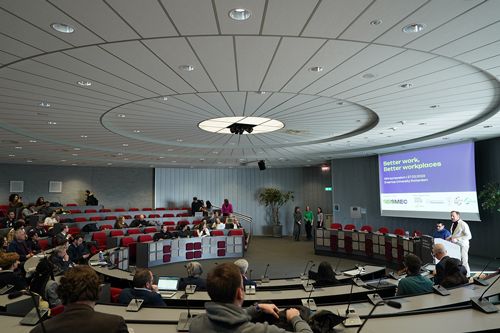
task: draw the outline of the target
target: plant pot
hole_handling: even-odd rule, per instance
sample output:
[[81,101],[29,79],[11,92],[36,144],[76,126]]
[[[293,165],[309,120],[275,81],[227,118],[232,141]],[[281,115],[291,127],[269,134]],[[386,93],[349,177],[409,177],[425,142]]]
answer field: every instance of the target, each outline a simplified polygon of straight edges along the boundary
[[282,237],[282,227],[284,226],[280,225],[273,225],[273,237],[280,238]]

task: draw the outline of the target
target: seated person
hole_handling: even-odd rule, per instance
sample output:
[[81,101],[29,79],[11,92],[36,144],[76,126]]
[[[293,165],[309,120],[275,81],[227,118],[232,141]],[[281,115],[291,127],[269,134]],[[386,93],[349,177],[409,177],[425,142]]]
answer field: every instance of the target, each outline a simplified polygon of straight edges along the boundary
[[397,290],[397,296],[402,296],[418,294],[432,292],[433,288],[433,282],[428,278],[420,275],[421,261],[416,255],[412,254],[407,254],[404,258],[404,263],[406,270],[407,276],[401,279],[399,282]]
[[212,229],[215,230],[224,230],[225,228],[225,224],[221,222],[220,218],[216,218],[214,223],[212,225]]
[[15,213],[14,211],[10,211],[6,214],[8,215],[0,221],[0,229],[9,228],[14,228],[15,222],[16,224],[16,218]]
[[57,246],[49,257],[49,261],[53,264],[54,275],[60,275],[67,271],[71,266],[72,268],[72,264],[66,251],[66,247],[63,245],[59,246]]
[[55,234],[53,241],[53,245],[57,246],[59,245],[63,245],[65,244],[70,240],[71,236],[69,233],[69,226],[66,224],[59,224],[60,230],[60,231]]
[[442,222],[438,222],[436,225],[436,229],[433,234],[434,239],[435,238],[439,238],[446,239],[451,236],[451,234],[449,230],[447,230]]
[[119,216],[116,220],[114,225],[114,229],[121,229],[128,228],[128,226],[126,222],[125,221],[125,217],[123,216]]
[[324,261],[319,264],[317,272],[309,270],[309,278],[315,280],[314,284],[313,282],[314,287],[320,287],[336,285],[340,283],[336,278],[333,268],[329,262]]
[[15,290],[21,290],[26,289],[27,284],[24,278],[20,273],[18,267],[20,263],[19,259],[20,257],[18,253],[12,252],[2,252],[0,255],[0,289],[9,284],[13,285]]
[[14,231],[14,239],[8,244],[7,252],[16,252],[19,256],[19,261],[24,262],[33,256],[31,250],[26,242],[26,233],[24,228],[20,228]]
[[202,220],[202,221],[195,229],[197,233],[196,237],[203,237],[210,236],[210,231],[207,225],[207,223],[205,219]]
[[152,272],[148,269],[142,268],[137,268],[135,272],[132,284],[134,288],[127,288],[123,289],[119,297],[119,303],[124,304],[129,304],[132,299],[140,299],[144,300],[143,306],[147,306],[161,307],[165,306],[165,303],[159,294],[154,290],[157,288],[153,283],[153,276]]
[[57,214],[55,210],[54,210],[50,212],[44,220],[44,225],[49,227],[53,227],[55,224],[59,223],[59,220]]
[[200,277],[203,273],[202,265],[198,262],[194,261],[193,262],[189,262],[186,266],[188,276],[185,278],[181,278],[178,285],[177,290],[185,290],[187,285],[195,285],[197,286],[196,290],[206,290],[206,281]]
[[138,217],[131,222],[130,227],[141,227],[152,226],[155,224],[146,220],[145,219],[145,215],[141,214]]
[[[259,312],[263,312],[271,315],[276,318],[279,318],[279,309],[273,304],[257,304],[244,309],[242,307],[245,295],[243,285],[240,269],[233,263],[224,263],[217,266],[213,271],[208,274],[207,283],[207,290],[212,302],[205,302],[206,313],[195,316],[191,321],[190,328],[190,333],[233,332],[266,332],[271,333],[286,332],[276,326],[265,323],[252,323],[251,320],[256,318]],[[300,317],[300,313],[296,308],[291,308],[286,310],[285,316],[287,321],[291,323],[294,328],[295,332],[310,333],[312,331],[308,324]]]
[[30,229],[33,230],[37,233],[39,237],[47,237],[48,235],[48,233],[45,227],[44,226],[44,222],[43,220],[39,220],[34,228]]
[[462,265],[461,266],[461,261],[455,258],[451,258],[446,261],[445,265],[444,274],[443,280],[441,282],[441,286],[448,288],[459,286],[465,284],[469,282],[467,278],[461,268],[464,269]]
[[43,299],[49,303],[50,308],[54,307],[58,305],[62,304],[57,292],[58,283],[55,281],[53,271],[53,266],[47,258],[42,258],[39,262],[33,275],[30,285],[30,290],[40,295]]
[[25,220],[27,220],[30,216],[38,214],[35,208],[35,204],[34,203],[30,203],[30,204],[22,209],[21,214],[22,218]]
[[57,332],[73,332],[86,333],[95,332],[118,333],[128,333],[128,329],[124,319],[120,316],[98,312],[94,310],[95,305],[100,293],[99,291],[101,282],[96,272],[90,266],[82,265],[70,269],[61,279],[58,291],[61,299],[65,307],[63,312],[43,322],[44,327],[43,330],[40,324],[30,331],[30,333]]
[[36,231],[37,230],[31,229],[28,233],[28,238],[26,241],[26,243],[30,249],[31,253],[36,254],[41,252],[41,249],[39,243],[38,244],[39,237]]
[[245,259],[239,259],[234,262],[234,264],[240,269],[241,277],[242,275],[243,284],[244,286],[251,285],[256,286],[256,282],[250,279],[246,276],[248,270],[249,264],[247,260]]
[[77,264],[81,264],[86,263],[90,255],[90,252],[84,244],[83,235],[79,234],[73,237],[67,250],[68,255],[70,261]]
[[169,231],[168,230],[168,225],[162,225],[160,232],[154,234],[154,241],[157,241],[161,239],[169,239],[173,238],[173,234]]
[[190,237],[191,235],[191,231],[189,226],[190,225],[186,223],[184,224],[178,225],[176,229],[178,230],[177,233],[178,237],[183,238]]

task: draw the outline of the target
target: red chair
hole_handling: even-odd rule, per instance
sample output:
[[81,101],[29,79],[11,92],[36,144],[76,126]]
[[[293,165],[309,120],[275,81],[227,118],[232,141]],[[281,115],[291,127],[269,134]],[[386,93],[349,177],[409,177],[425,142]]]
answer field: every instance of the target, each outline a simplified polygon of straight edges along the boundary
[[92,235],[92,240],[96,242],[98,250],[104,250],[107,248],[106,243],[107,236],[105,232],[101,231],[99,232],[94,232]]
[[124,231],[122,230],[110,230],[110,235],[111,237],[124,236]]
[[74,217],[74,222],[87,222],[87,219],[84,217],[76,217],[75,219]]
[[191,223],[195,226],[198,225],[203,221],[199,220],[196,220]]
[[356,226],[352,224],[347,224],[344,228],[344,230],[351,231],[356,229]]
[[190,211],[191,209],[191,207],[183,207],[179,210],[184,210],[187,211],[185,210]]
[[64,305],[58,305],[50,309],[50,316],[53,317],[54,317],[63,312],[64,312]]
[[84,212],[87,213],[97,213],[97,210],[95,209],[85,209]]
[[211,233],[211,236],[224,236],[224,232],[221,230],[213,230],[209,233]]
[[399,236],[404,236],[405,234],[405,230],[401,228],[397,228],[394,230],[394,234],[398,235]]
[[167,217],[167,218],[171,217],[175,217],[175,214],[171,213],[166,213],[162,215],[164,216],[162,217]]
[[132,216],[130,215],[124,215],[122,216],[126,219],[132,219]]
[[113,229],[113,226],[108,224],[104,224],[106,225],[101,225],[100,228],[100,230],[108,230]]
[[184,226],[189,224],[189,221],[185,220],[181,220],[177,222],[177,225],[181,228],[185,227]]
[[77,214],[81,213],[81,210],[75,209],[71,210],[68,211],[72,214]]
[[372,232],[372,227],[369,225],[363,225],[360,230],[363,231],[368,232]]
[[114,211],[117,212],[124,212],[127,211],[123,208],[115,208]]
[[228,236],[243,236],[244,234],[243,229],[233,229],[228,232]]
[[130,235],[136,234],[140,234],[142,233],[140,229],[138,228],[130,228],[128,229],[127,230],[127,234]]
[[131,237],[123,237],[120,242],[121,246],[124,247],[129,247],[130,244],[135,243],[137,242]]
[[342,229],[342,224],[338,223],[332,223],[331,225],[331,229],[338,230],[342,230],[343,228]]
[[383,234],[385,234],[389,233],[389,229],[386,227],[381,227],[378,229],[378,233],[379,232]]
[[148,218],[160,218],[160,214],[150,214],[149,213]]
[[99,210],[99,212],[104,213],[111,212],[111,209],[107,209],[103,208]]
[[123,289],[122,288],[110,287],[110,291],[111,301],[113,303],[119,303],[119,297]]
[[142,243],[147,242],[151,242],[153,241],[153,237],[151,235],[147,234],[146,235],[142,235],[138,236],[138,242]]
[[175,222],[173,221],[166,221],[162,223],[164,224],[163,225],[171,226],[175,226]]
[[49,247],[49,243],[48,239],[39,239],[38,243],[41,249],[42,250],[44,251],[48,249]]
[[129,208],[129,211],[139,211],[139,209],[134,207],[135,208]]
[[161,208],[156,208],[157,211],[164,211],[167,209],[163,207],[159,207]]
[[146,207],[148,208],[144,208],[141,210],[146,211],[150,211],[154,210],[150,207]]
[[68,207],[72,207],[79,206],[75,203],[70,203],[65,205]]
[[177,217],[187,217],[192,216],[188,213],[179,213],[178,212]]
[[132,237],[123,237],[121,240],[121,246],[123,247],[127,247],[129,250],[129,260],[133,262],[135,262],[136,255],[137,243]]
[[116,220],[117,218],[117,217],[113,215],[108,215],[110,216],[106,216],[105,219],[106,220]]
[[79,227],[69,227],[68,233],[73,236],[74,236],[80,233],[80,231],[81,231]]
[[422,232],[418,230],[414,230],[412,233],[413,236],[416,237],[420,237],[422,236]]
[[156,233],[158,231],[156,227],[147,227],[144,229],[144,233]]
[[100,221],[102,220],[101,216],[93,216],[88,219],[91,221]]

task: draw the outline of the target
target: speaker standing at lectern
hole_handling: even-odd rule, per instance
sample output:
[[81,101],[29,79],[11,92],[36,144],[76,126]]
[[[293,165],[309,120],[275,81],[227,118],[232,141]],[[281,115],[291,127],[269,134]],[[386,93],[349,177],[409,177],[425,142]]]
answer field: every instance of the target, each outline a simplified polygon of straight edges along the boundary
[[468,277],[470,274],[470,268],[468,263],[468,259],[469,241],[472,237],[468,224],[461,219],[459,211],[451,211],[450,215],[452,223],[451,229],[451,236],[446,239],[450,241],[459,245],[461,250],[461,257],[462,265],[466,268]]

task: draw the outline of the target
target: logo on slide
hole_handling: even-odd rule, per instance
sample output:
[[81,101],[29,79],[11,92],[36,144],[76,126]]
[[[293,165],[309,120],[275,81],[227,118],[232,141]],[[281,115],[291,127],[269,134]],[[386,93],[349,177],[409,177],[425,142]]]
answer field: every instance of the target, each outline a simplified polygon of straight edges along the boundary
[[406,199],[384,199],[384,203],[387,204],[404,205],[408,204],[408,200]]

